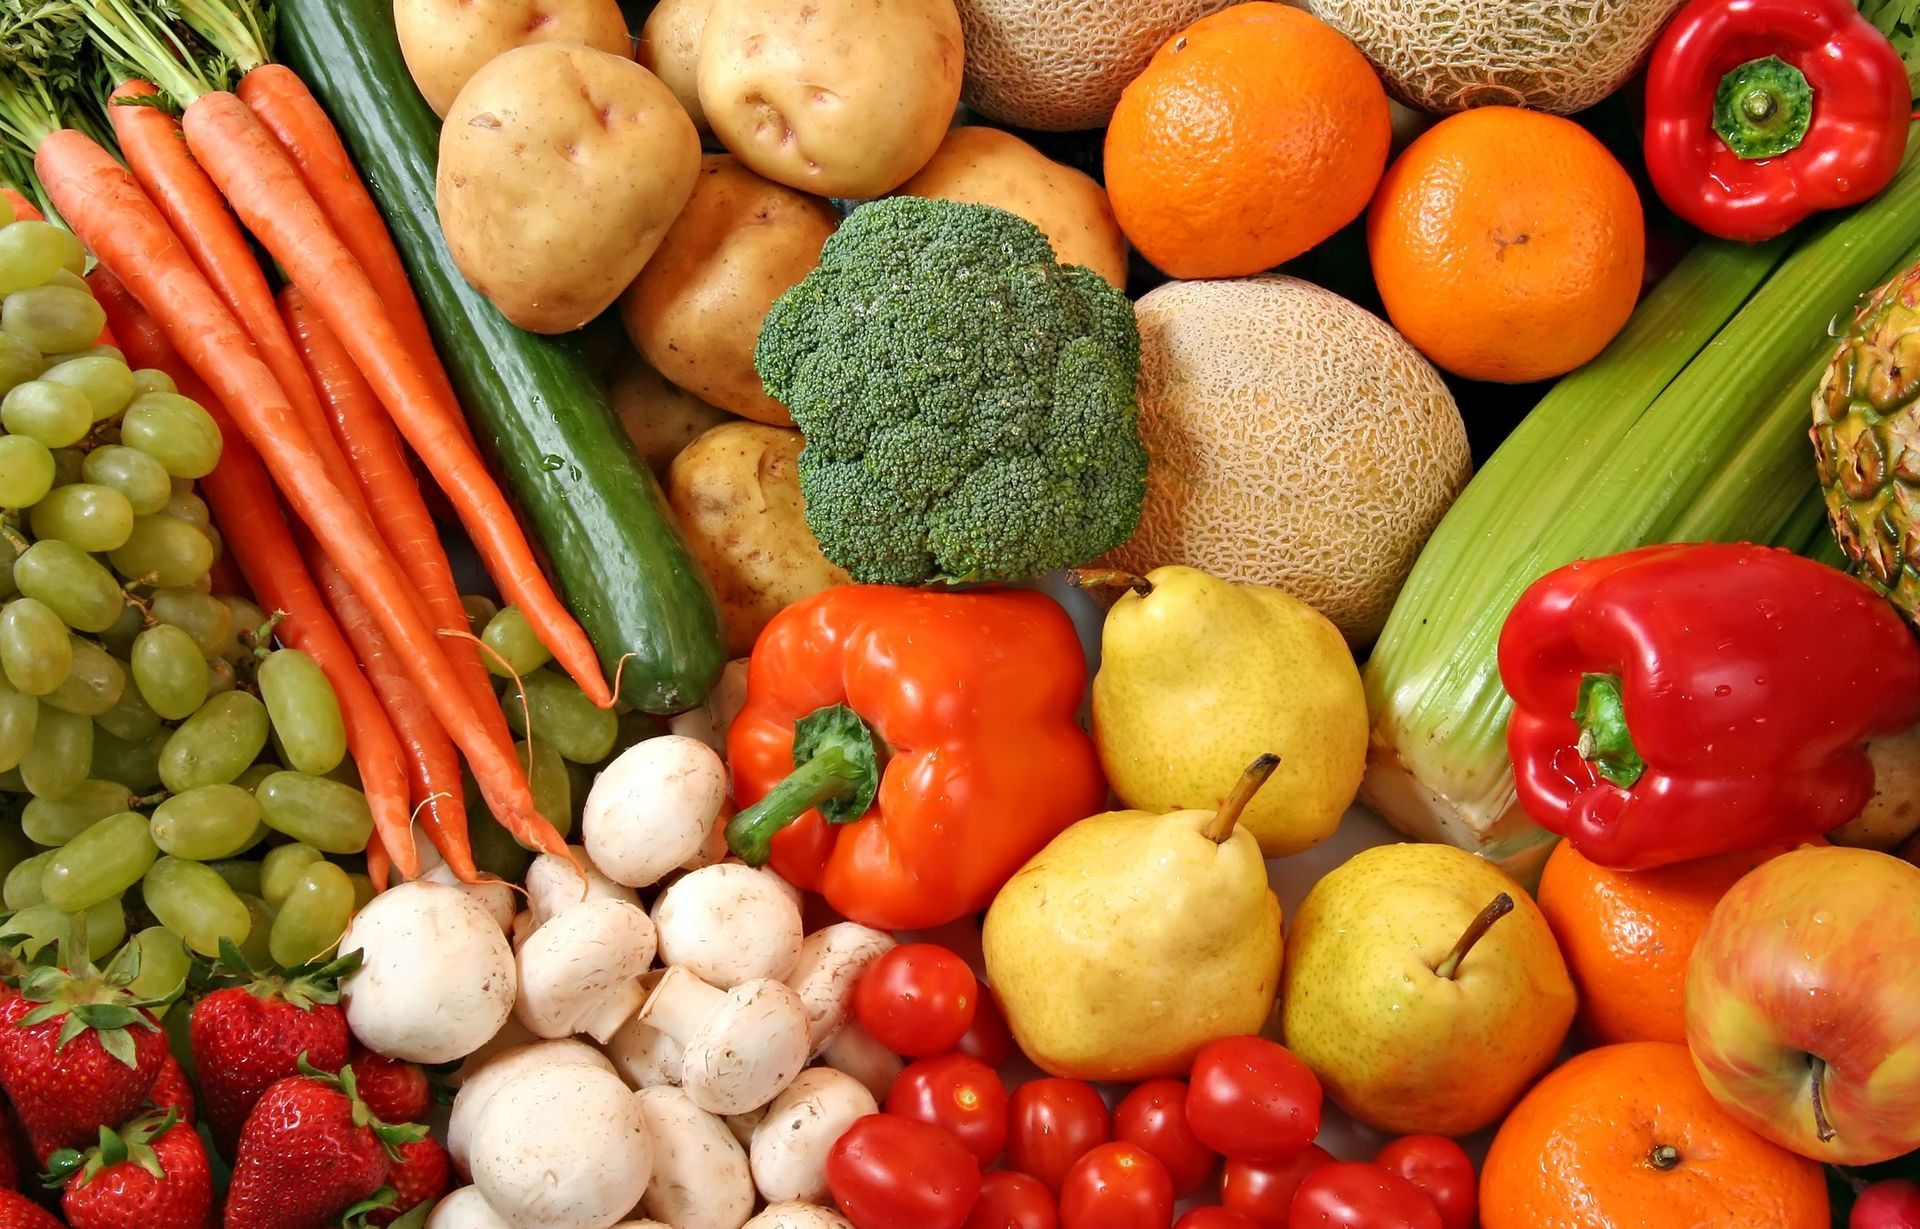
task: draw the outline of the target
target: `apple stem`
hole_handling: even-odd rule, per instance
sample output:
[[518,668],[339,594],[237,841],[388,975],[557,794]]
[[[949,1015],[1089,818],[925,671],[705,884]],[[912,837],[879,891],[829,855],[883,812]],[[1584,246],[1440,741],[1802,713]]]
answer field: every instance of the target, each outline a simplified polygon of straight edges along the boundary
[[1669,1144],[1655,1145],[1649,1155],[1649,1162],[1654,1169],[1661,1171],[1669,1171],[1677,1167],[1680,1161],[1680,1154],[1677,1148]]
[[1239,818],[1252,797],[1274,772],[1281,760],[1277,754],[1267,753],[1257,758],[1243,773],[1234,787],[1202,831],[1202,835],[1221,845],[1231,838]]
[[1154,587],[1145,577],[1114,569],[1081,568],[1068,570],[1067,579],[1073,587],[1083,589],[1115,586],[1124,587],[1143,597],[1152,594]]
[[1828,1064],[1818,1056],[1810,1056],[1811,1078],[1810,1092],[1813,1116],[1818,1138],[1822,1143],[1830,1142],[1838,1134],[1826,1115],[1822,1087]]
[[1436,974],[1444,978],[1453,979],[1467,954],[1498,920],[1514,910],[1516,904],[1510,894],[1502,892],[1470,922],[1460,938],[1435,970]]

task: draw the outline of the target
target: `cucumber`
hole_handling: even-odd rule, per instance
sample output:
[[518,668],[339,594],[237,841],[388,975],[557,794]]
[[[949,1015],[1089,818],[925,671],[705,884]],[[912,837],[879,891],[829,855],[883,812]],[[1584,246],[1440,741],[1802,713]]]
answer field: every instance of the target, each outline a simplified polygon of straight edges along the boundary
[[725,662],[713,592],[685,545],[657,483],[638,458],[610,406],[603,382],[584,357],[575,338],[537,336],[514,327],[461,276],[445,245],[435,208],[434,177],[440,123],[421,98],[406,68],[393,30],[390,0],[280,0],[278,48],[282,59],[303,78],[332,116],[392,232],[463,405],[540,543],[566,601],[596,646],[609,677],[620,677],[622,698],[648,713],[674,713],[700,704]]

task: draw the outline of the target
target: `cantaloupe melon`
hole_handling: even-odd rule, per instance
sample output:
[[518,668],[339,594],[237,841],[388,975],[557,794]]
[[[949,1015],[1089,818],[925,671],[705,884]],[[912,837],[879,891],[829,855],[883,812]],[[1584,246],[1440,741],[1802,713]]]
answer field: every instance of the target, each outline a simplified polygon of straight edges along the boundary
[[1683,0],[1305,0],[1305,7],[1351,39],[1375,63],[1391,93],[1412,107],[1443,113],[1484,105],[1518,105],[1564,114],[1587,108],[1616,91],[1639,65],[1661,28]]
[[975,112],[1005,124],[1046,131],[1070,131],[1100,127],[1107,122],[1121,93],[1167,38],[1200,17],[1226,7],[1233,0],[956,0],[963,27],[966,62],[962,100]]
[[1140,429],[1150,457],[1146,498],[1138,532],[1107,561],[1137,574],[1170,563],[1189,565],[1230,581],[1276,586],[1317,608],[1357,646],[1375,638],[1422,544],[1470,475],[1466,431],[1452,397],[1435,369],[1386,323],[1332,292],[1294,278],[1267,276],[1245,280],[1176,282],[1155,289],[1136,303],[1141,338]]

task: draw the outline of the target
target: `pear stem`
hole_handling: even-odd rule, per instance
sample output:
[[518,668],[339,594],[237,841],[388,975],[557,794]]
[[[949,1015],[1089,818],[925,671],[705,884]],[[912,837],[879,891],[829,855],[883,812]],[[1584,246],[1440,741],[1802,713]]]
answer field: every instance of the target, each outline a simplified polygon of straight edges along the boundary
[[1269,778],[1278,766],[1280,759],[1276,754],[1266,753],[1257,758],[1243,773],[1214,816],[1201,831],[1202,835],[1219,845],[1231,838],[1240,816],[1253,796]]
[[1143,597],[1152,594],[1154,586],[1144,577],[1114,569],[1079,568],[1067,571],[1067,579],[1073,587],[1082,589],[1112,587],[1124,587]]
[[1810,1092],[1813,1117],[1818,1138],[1823,1143],[1830,1142],[1837,1134],[1825,1111],[1822,1087],[1827,1071],[1827,1063],[1818,1056],[1810,1056],[1811,1077]]
[[1456,978],[1459,967],[1469,952],[1499,919],[1513,911],[1515,903],[1510,894],[1503,892],[1473,918],[1459,939],[1434,971],[1438,976],[1449,979]]

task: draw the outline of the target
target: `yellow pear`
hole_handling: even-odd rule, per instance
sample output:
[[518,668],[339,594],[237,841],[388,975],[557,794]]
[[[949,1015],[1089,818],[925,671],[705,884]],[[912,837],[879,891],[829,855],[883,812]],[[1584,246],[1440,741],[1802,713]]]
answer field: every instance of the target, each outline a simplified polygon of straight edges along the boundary
[[1545,917],[1520,885],[1487,861],[1450,846],[1397,844],[1367,849],[1319,880],[1302,904],[1289,933],[1282,1015],[1285,1044],[1318,1075],[1328,1095],[1357,1120],[1392,1134],[1466,1135],[1496,1121],[1557,1056],[1575,1011],[1575,991]]
[[1258,844],[1236,818],[1275,766],[1266,755],[1246,770],[1219,810],[1105,812],[1076,823],[1051,842],[1002,888],[986,915],[983,938],[988,979],[1022,1050],[1050,1074],[1116,1082],[1187,1073],[1195,1052],[1210,1040],[1260,1031],[1271,1013],[1283,956],[1280,904],[1270,889]]
[[1305,850],[1330,836],[1355,797],[1365,765],[1369,721],[1360,676],[1348,645],[1334,625],[1312,608],[1279,590],[1260,585],[1231,584],[1189,567],[1162,567],[1140,578],[1085,572],[1083,578],[1117,579],[1131,587],[1105,618],[1101,665],[1092,687],[1093,732],[1105,772],[1117,797],[1127,806],[1151,812],[1218,807],[1237,770],[1263,751],[1277,753],[1281,763],[1271,783],[1250,803],[1242,820],[1269,859]]

